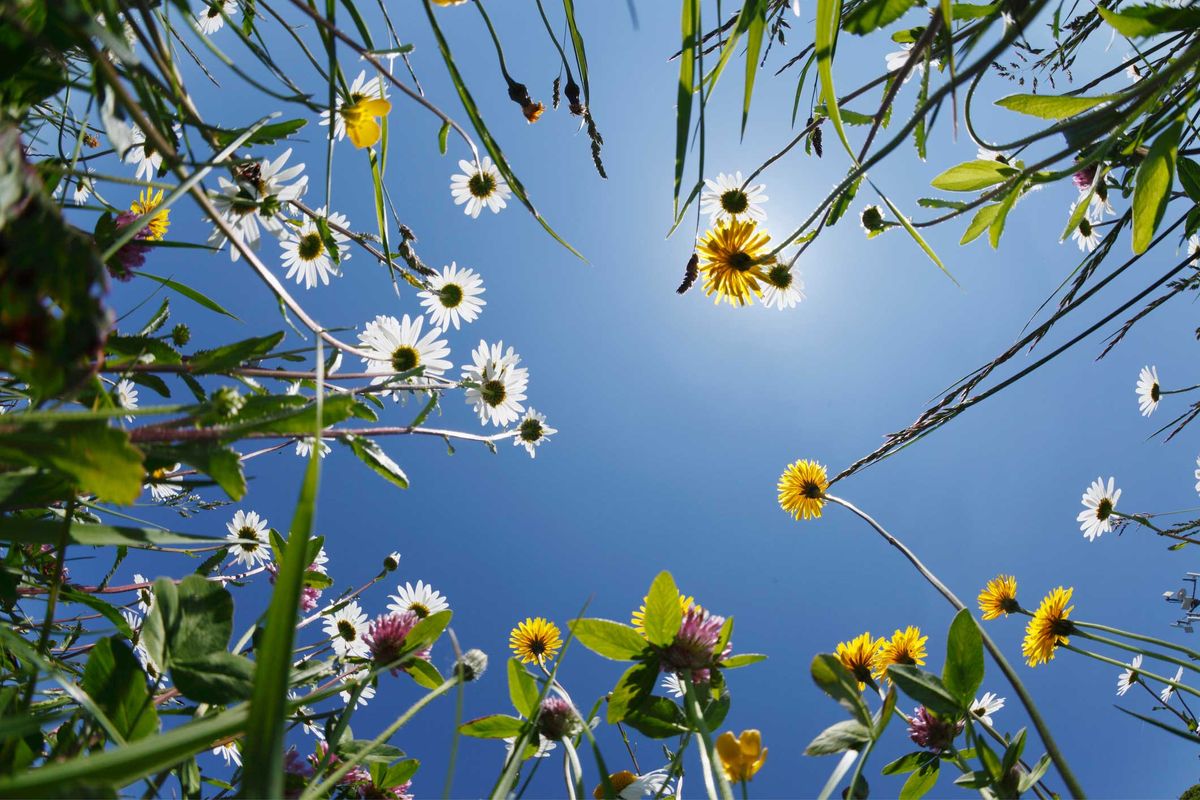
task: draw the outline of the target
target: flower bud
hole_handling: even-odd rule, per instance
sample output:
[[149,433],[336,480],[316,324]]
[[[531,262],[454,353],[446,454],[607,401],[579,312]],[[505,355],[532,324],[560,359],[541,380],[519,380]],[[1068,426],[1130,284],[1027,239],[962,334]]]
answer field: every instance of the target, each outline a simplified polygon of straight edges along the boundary
[[470,682],[479,679],[486,672],[488,661],[487,654],[478,649],[472,649],[465,652],[455,665],[455,674],[460,676],[463,682]]

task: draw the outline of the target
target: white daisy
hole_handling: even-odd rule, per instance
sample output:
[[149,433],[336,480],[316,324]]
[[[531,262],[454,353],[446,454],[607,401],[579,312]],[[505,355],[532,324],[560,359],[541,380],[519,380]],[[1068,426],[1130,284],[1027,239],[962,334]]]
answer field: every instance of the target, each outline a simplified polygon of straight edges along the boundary
[[[310,457],[316,437],[302,437],[296,440],[296,444],[295,451],[296,455],[305,458]],[[321,437],[319,444],[319,454],[322,459],[331,451],[331,446],[326,443],[333,440],[326,437]]]
[[[913,44],[903,44],[902,49],[885,55],[886,72],[893,73],[901,69],[907,61]],[[906,76],[904,82],[905,84],[915,75],[919,73],[923,74],[925,67],[925,58],[921,57]],[[939,60],[933,59],[929,62],[934,69],[939,68],[940,64]]]
[[100,108],[100,118],[107,138],[117,156],[122,160],[133,145],[132,125],[117,116],[115,109],[115,95],[111,92],[106,92],[105,96]]
[[[297,722],[299,722],[304,733],[314,736],[318,741],[324,741],[326,737],[324,730],[319,720],[314,718],[312,709],[303,705],[299,705],[293,713]],[[296,700],[300,698],[295,692],[289,691],[287,696],[289,700]]]
[[750,219],[761,221],[766,219],[766,215],[760,205],[769,199],[764,193],[765,185],[761,184],[741,188],[744,182],[741,171],[737,171],[732,175],[720,173],[715,180],[705,179],[706,190],[702,193],[700,213],[710,215],[710,223],[715,226],[722,221]]
[[[219,190],[212,198],[214,204],[225,220],[233,229],[234,236],[247,246],[258,249],[261,235],[259,226],[278,236],[283,234],[288,204],[302,196],[307,188],[308,176],[302,174],[305,166],[301,163],[285,169],[284,165],[293,153],[291,147],[274,161],[248,162],[235,167],[236,183],[222,177],[218,178]],[[207,241],[214,247],[222,247],[227,236],[216,226]],[[235,246],[231,251],[231,259],[235,261],[241,257]]]
[[663,792],[664,785],[668,783],[669,773],[667,769],[658,769],[636,777],[634,781],[617,793],[618,800],[639,800],[644,797],[650,795],[668,794],[670,792]]
[[[114,399],[118,407],[129,410],[135,410],[138,406],[138,392],[133,383],[126,379],[122,379],[114,386]],[[131,423],[134,421],[134,417],[127,415],[124,420]]]
[[[434,326],[422,337],[423,317],[410,318],[406,313],[400,321],[391,316],[377,316],[358,336],[361,347],[373,356],[364,360],[367,372],[381,376],[372,380],[372,385],[400,383],[415,383],[416,375],[399,380],[393,376],[424,366],[423,378],[441,378],[453,365],[444,357],[451,353],[444,339],[440,339],[443,330]],[[383,391],[382,396],[392,395],[393,400],[400,400],[404,393],[399,391]]]
[[[148,616],[153,606],[153,596],[152,587],[148,587],[137,589],[137,610],[144,616]],[[132,579],[133,583],[138,584],[144,584],[153,583],[140,573],[134,573]]]
[[1141,666],[1143,659],[1142,654],[1136,654],[1132,660],[1129,667],[1119,675],[1117,683],[1117,696],[1124,696],[1131,687],[1138,682],[1138,675],[1137,671]]
[[365,657],[369,655],[370,650],[363,638],[368,626],[368,617],[360,608],[357,602],[351,602],[323,620],[324,633],[331,637],[331,643],[336,654],[341,658],[354,657]]
[[181,469],[181,464],[177,463],[171,467],[154,470],[150,475],[150,479],[146,485],[150,489],[153,500],[162,501],[170,499],[182,493],[184,489],[178,478],[168,478],[167,476]]
[[[1078,245],[1081,251],[1090,253],[1098,246],[1102,238],[1098,229],[1095,224],[1098,220],[1092,218],[1092,212],[1090,208],[1083,216],[1072,234],[1072,238]],[[1073,214],[1078,203],[1083,201],[1083,195],[1071,205],[1071,214]]]
[[235,765],[240,767],[242,763],[240,754],[234,742],[230,742],[211,749],[212,754],[223,758],[226,766]]
[[1197,261],[1200,254],[1200,235],[1194,235],[1189,238],[1187,251],[1189,256],[1193,262]]
[[410,610],[420,618],[424,618],[449,608],[448,600],[431,586],[419,580],[415,587],[410,583],[406,582],[403,586],[397,586],[397,594],[388,597],[395,602],[388,604],[388,609],[399,614]]
[[[267,520],[254,511],[248,513],[239,509],[226,525],[228,532],[226,539],[233,542],[228,549],[230,557],[236,562],[244,564],[249,570],[271,561],[271,552]],[[249,540],[243,542],[238,540]]]
[[[136,180],[151,180],[157,175],[162,165],[163,155],[156,149],[147,143],[145,132],[135,124],[131,124],[129,128],[129,138],[128,147],[124,150],[123,161],[128,164],[135,164],[137,167]],[[181,134],[181,127],[177,124],[172,129],[174,142],[178,142]]]
[[992,725],[992,715],[1002,709],[1005,704],[1005,698],[998,697],[995,693],[987,692],[981,697],[975,700],[970,708],[972,714],[977,715],[981,721],[988,725]]
[[980,145],[977,148],[976,160],[991,161],[995,161],[1007,163],[1007,159],[1000,152],[986,148]]
[[1195,490],[1200,494],[1200,456],[1198,456],[1196,462],[1198,468],[1194,471],[1194,476],[1197,482],[1195,486]]
[[804,284],[798,273],[794,273],[784,265],[778,263],[768,271],[767,279],[762,299],[763,305],[768,308],[775,307],[782,310],[794,307],[805,299]]
[[[365,70],[361,70],[350,86],[349,92],[351,105],[362,100],[376,98],[388,100],[386,84],[382,76],[376,73],[368,80]],[[346,134],[345,120],[340,112],[347,102],[345,97],[338,93],[335,97],[335,107],[339,113],[335,116],[334,132],[335,138],[339,141],[343,140]],[[329,109],[320,111],[320,125],[327,127],[329,123]]]
[[684,685],[680,680],[677,674],[673,673],[667,673],[660,684],[662,688],[676,698],[683,698],[686,694],[686,689]]
[[1141,369],[1135,391],[1138,397],[1138,405],[1142,416],[1148,417],[1155,411],[1161,398],[1161,388],[1157,372],[1156,366],[1146,366]]
[[[376,694],[376,687],[366,684],[362,689],[355,704],[355,708],[359,707],[366,706],[370,700],[374,698]],[[338,694],[344,704],[349,703],[353,694],[349,691],[343,691]]]
[[479,346],[472,352],[473,364],[464,368],[463,379],[475,383],[465,393],[466,401],[473,406],[482,423],[490,422],[498,426],[508,425],[515,421],[525,409],[520,401],[525,400],[528,381],[528,370],[517,366],[521,359],[510,346],[505,353],[502,342],[490,345],[481,340]]
[[319,549],[317,554],[314,558],[308,569],[322,574],[326,574],[327,570],[325,565],[328,563],[329,559],[323,544]]
[[471,269],[459,269],[453,261],[448,267],[443,267],[442,272],[429,278],[429,290],[420,292],[421,304],[429,315],[431,323],[446,330],[452,325],[457,330],[462,322],[469,323],[476,319],[486,302],[478,297],[485,292],[480,276]]
[[120,611],[121,616],[133,633],[133,638],[138,638],[138,634],[142,624],[142,617],[138,612],[132,609],[122,608]]
[[72,195],[72,199],[75,205],[82,205],[86,203],[94,189],[94,180],[89,176],[95,171],[90,167],[86,167],[87,176],[75,176],[75,188]]
[[529,407],[518,428],[518,435],[513,438],[514,445],[523,446],[532,459],[536,457],[536,448],[551,435],[556,434],[558,430],[545,425],[546,416]]
[[506,206],[506,201],[511,195],[511,190],[489,156],[483,156],[478,167],[467,160],[459,160],[459,166],[463,173],[452,175],[451,190],[456,206],[466,204],[463,212],[476,219],[485,206],[496,214]]
[[221,29],[225,23],[225,16],[233,17],[238,11],[237,0],[207,0],[200,12],[195,15],[196,25],[203,34],[210,35]]
[[[340,269],[333,264],[326,243],[322,238],[316,220],[306,215],[299,228],[287,226],[280,244],[283,251],[283,266],[287,268],[286,279],[295,278],[297,283],[304,283],[307,290],[316,287],[318,280],[324,285],[328,285],[330,276],[341,277]],[[327,220],[330,224],[330,233],[337,247],[339,260],[348,260],[351,256],[348,237],[331,226],[335,225],[349,229],[348,219],[340,213],[328,214]],[[315,210],[316,217],[326,217],[325,207]]]
[[[1174,693],[1175,688],[1169,684],[1164,686],[1159,695],[1161,701],[1165,704],[1169,702]],[[1177,669],[1173,679],[1176,683],[1181,682],[1183,675],[1183,668],[1182,666]]]
[[1111,216],[1115,216],[1115,210],[1109,198],[1109,193],[1103,183],[1103,178],[1101,177],[1095,191],[1091,196],[1089,211],[1089,217],[1096,221],[1102,221],[1106,215]]
[[1089,541],[1093,541],[1101,535],[1114,529],[1112,515],[1122,491],[1115,488],[1115,478],[1110,477],[1106,488],[1102,478],[1097,478],[1083,495],[1082,500],[1085,509],[1078,514],[1077,520],[1084,535]]
[[[556,747],[555,741],[544,737],[538,736],[538,746],[536,752],[529,757],[533,758],[547,758]],[[506,752],[510,754],[515,746],[516,742],[516,737],[507,737],[503,739],[506,746]]]

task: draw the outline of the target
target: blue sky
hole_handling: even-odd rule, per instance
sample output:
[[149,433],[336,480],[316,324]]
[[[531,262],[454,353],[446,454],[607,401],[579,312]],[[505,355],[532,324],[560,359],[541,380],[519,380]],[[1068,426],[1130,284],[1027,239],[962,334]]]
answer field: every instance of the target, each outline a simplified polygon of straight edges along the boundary
[[[678,4],[639,3],[640,29],[634,31],[621,3],[578,4],[609,181],[596,177],[585,138],[562,109],[528,127],[506,95],[479,17],[468,6],[439,12],[463,72],[506,153],[546,218],[589,259],[583,264],[543,234],[519,205],[472,221],[453,205],[447,185],[463,149],[436,152],[437,119],[394,96],[388,185],[428,264],[457,263],[483,272],[489,304],[478,322],[448,336],[456,366],[482,338],[515,346],[531,372],[529,399],[561,432],[532,460],[507,443],[496,454],[463,443],[451,458],[440,441],[397,439],[383,443],[411,477],[412,489],[398,492],[338,450],[326,460],[317,520],[340,588],[367,581],[390,549],[404,554],[397,579],[429,581],[450,598],[458,639],[488,652],[494,668],[466,696],[466,718],[509,710],[503,667],[510,627],[527,616],[548,616],[563,626],[586,601],[591,615],[626,620],[658,570],[671,569],[682,589],[719,614],[736,616],[735,651],[768,653],[769,661],[729,674],[733,708],[723,729],[759,728],[771,755],[752,788],[759,797],[815,795],[835,760],[803,757],[804,745],[842,713],[807,677],[810,658],[867,629],[880,635],[913,623],[930,634],[930,667],[939,669],[951,609],[864,525],[835,507],[816,522],[794,523],[775,503],[775,482],[787,462],[812,457],[838,471],[910,421],[938,391],[1008,346],[1033,311],[1078,263],[1075,245],[1056,243],[1074,193],[1068,182],[1027,197],[1014,211],[998,253],[981,241],[960,249],[961,222],[928,236],[963,287],[948,281],[901,232],[867,241],[851,217],[821,237],[799,262],[809,299],[793,311],[715,307],[698,292],[674,294],[691,249],[691,222],[669,240],[673,148]],[[1142,363],[1157,364],[1167,387],[1192,384],[1194,311],[1185,299],[1160,310],[1101,362],[1093,339],[894,458],[845,481],[837,489],[905,540],[964,599],[999,571],[1016,573],[1026,606],[1057,585],[1075,585],[1076,617],[1169,637],[1172,612],[1159,598],[1194,562],[1137,531],[1086,543],[1074,522],[1081,493],[1095,476],[1117,476],[1123,511],[1158,511],[1196,506],[1191,432],[1165,446],[1147,437],[1180,402],[1147,421],[1138,415],[1133,386]],[[1189,747],[1114,710],[1117,670],[1065,653],[1047,667],[1019,668],[1089,793],[1114,797],[1176,794],[1196,779]],[[199,346],[286,328],[270,298],[245,265],[196,251],[159,250],[146,266],[208,292],[244,320],[235,326],[174,297],[175,320],[191,323]],[[752,169],[788,138],[794,77],[760,76],[747,135],[739,142],[740,76],[731,70],[709,108],[708,173]],[[383,269],[358,251],[332,286],[295,294],[326,325],[360,326],[377,314],[419,313],[412,290],[395,297]],[[766,172],[768,228],[778,238],[803,219],[849,166],[829,130],[823,160],[794,153]],[[156,518],[195,532],[220,533],[235,508],[256,509],[282,528],[290,516],[303,464],[289,450],[253,462],[251,492],[241,503],[185,521],[161,513]],[[927,165],[907,143],[871,177],[907,210],[938,171],[975,153],[963,132],[955,142],[946,112],[932,134]],[[512,74],[548,102],[556,58],[531,8],[510,12],[491,4]],[[441,793],[454,708],[446,699],[425,710],[394,742],[424,763],[414,785],[419,795]],[[365,155],[338,145],[333,205],[363,231],[374,226]],[[398,14],[428,96],[465,122],[422,16]],[[621,667],[575,647],[558,674],[575,698],[586,707],[616,682]],[[463,741],[454,795],[486,793],[504,756],[497,742]],[[1090,318],[1066,322],[1058,337],[1074,333],[1173,264],[1174,249],[1153,255],[1093,301]],[[209,119],[245,124],[263,113],[261,97],[214,89],[192,75],[196,104]],[[838,84],[849,89],[878,73],[891,43],[880,36],[841,45]],[[352,723],[359,736],[380,729],[418,696],[407,680],[384,678],[378,698]],[[310,206],[321,204],[323,130],[312,121],[293,146],[311,173]],[[866,774],[879,796],[899,791],[878,767],[911,749],[896,726]],[[206,229],[189,207],[173,212],[171,238],[203,241]],[[1020,661],[1021,622],[1012,618],[989,627],[1014,662]],[[437,425],[479,429],[460,396],[450,395]],[[531,797],[562,794],[557,758],[534,781]],[[246,623],[266,600],[263,582],[236,593]],[[626,768],[614,730],[599,733],[613,768]],[[152,286],[143,280],[118,288],[118,302],[140,301]],[[1021,132],[1006,115],[980,112],[999,136]],[[1025,724],[1013,698],[996,723],[1009,731]],[[389,581],[366,595],[366,610],[384,611]],[[639,745],[642,768],[662,766],[656,743]],[[1012,697],[991,664],[983,688]],[[899,95],[898,115],[916,104],[915,82]],[[417,411],[411,404],[384,417],[402,425]],[[282,63],[302,67],[298,53],[281,41]],[[443,643],[433,657],[444,670],[451,656]],[[1019,90],[995,81],[987,98]],[[809,15],[793,39],[809,41]],[[344,53],[344,70],[357,74],[356,58]]]

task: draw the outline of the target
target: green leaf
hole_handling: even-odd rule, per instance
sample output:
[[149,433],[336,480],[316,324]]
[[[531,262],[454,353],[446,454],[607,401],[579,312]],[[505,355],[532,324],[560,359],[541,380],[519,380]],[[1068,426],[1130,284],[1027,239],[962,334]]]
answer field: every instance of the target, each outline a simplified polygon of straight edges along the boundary
[[1132,248],[1134,253],[1142,253],[1149,247],[1167,206],[1174,175],[1179,140],[1182,124],[1177,121],[1161,133],[1151,145],[1136,174],[1132,205]]
[[985,670],[982,637],[977,625],[969,610],[963,608],[956,615],[949,629],[947,640],[947,653],[942,675],[942,681],[948,691],[969,707],[983,679]]
[[128,434],[123,430],[111,427],[101,421],[88,422],[63,422],[48,424],[29,424],[8,430],[0,438],[0,463],[50,468],[67,477],[79,492],[96,495],[99,500],[125,505],[132,504],[141,492],[143,475],[143,454],[129,443]]
[[1013,175],[1017,174],[1018,170],[994,160],[977,159],[959,164],[944,171],[934,178],[930,184],[934,187],[945,191],[964,192],[977,191],[1003,182]]
[[746,32],[746,61],[744,85],[744,94],[741,125],[741,135],[744,137],[762,45],[766,24],[767,0],[746,0],[740,15],[747,19]]
[[518,658],[510,658],[508,664],[508,688],[511,702],[519,714],[528,719],[534,719],[537,712],[540,692],[535,678],[529,674]]
[[226,650],[232,631],[233,602],[231,594],[220,582],[210,581],[198,575],[189,575],[177,584],[163,577],[155,581],[155,601],[142,635],[154,662],[163,670],[177,662],[182,663]]
[[576,639],[591,651],[607,658],[619,661],[629,661],[636,660],[643,656],[647,648],[647,641],[630,626],[618,622],[602,619],[579,619],[570,624],[571,629]]
[[438,146],[439,152],[443,155],[447,154],[448,137],[451,130],[451,126],[449,122],[444,122],[439,130],[438,137]]
[[443,610],[422,618],[409,632],[405,638],[404,643],[406,649],[418,650],[432,644],[437,640],[448,625],[452,617],[452,610]]
[[1124,36],[1131,37],[1145,37],[1173,31],[1193,31],[1200,27],[1200,9],[1190,7],[1184,8],[1176,8],[1152,5],[1124,6],[1119,13],[1097,5],[1096,9],[1106,22]]
[[682,35],[676,109],[676,136],[673,199],[674,197],[674,216],[679,217],[679,201],[691,123],[693,97],[696,91],[696,48],[699,41],[698,27],[699,13],[699,0],[681,0],[681,25]]
[[157,312],[151,317],[138,333],[139,336],[150,336],[157,332],[168,320],[170,316],[169,300],[164,297]]
[[867,727],[857,720],[844,720],[830,726],[817,735],[807,746],[804,751],[804,755],[813,756],[829,755],[850,750],[860,750],[871,740],[870,733]]
[[659,673],[658,664],[654,661],[636,663],[623,674],[614,688],[609,699],[607,717],[609,723],[614,724],[625,719],[631,708],[638,705],[651,694]]
[[907,217],[901,213],[888,197],[872,184],[873,187],[882,200],[896,218],[899,223],[933,263],[938,266],[941,270],[955,285],[959,285],[957,281],[945,266],[936,253],[920,234],[913,226]]
[[937,676],[925,671],[914,665],[893,664],[887,668],[887,674],[906,695],[937,713],[952,716],[960,716],[966,713],[966,708],[970,704],[960,702],[943,684]]
[[844,19],[842,27],[846,32],[857,35],[864,35],[894,22],[906,13],[914,4],[916,0],[868,0],[855,7]]
[[136,277],[151,279],[175,291],[185,297],[210,310],[240,322],[240,319],[200,292],[174,280],[139,271],[134,273]]
[[910,774],[900,791],[899,797],[903,800],[918,800],[932,789],[938,780],[940,761],[935,759],[929,762]]
[[646,601],[646,610],[643,623],[646,640],[651,644],[661,647],[669,646],[674,640],[682,623],[682,609],[680,603],[680,593],[670,573],[663,570],[654,580],[649,590]]
[[277,346],[285,336],[284,332],[280,331],[264,337],[254,337],[212,349],[197,352],[188,361],[191,374],[205,374],[225,371],[240,366],[245,362],[254,361],[264,356]]
[[703,713],[703,718],[706,729],[712,731],[718,729],[725,719],[731,706],[730,696],[726,693],[722,693],[720,697],[708,704]]
[[841,193],[837,197],[830,206],[829,215],[827,226],[831,226],[837,223],[850,208],[864,177],[860,175]]
[[1109,94],[1090,97],[1076,96],[1063,96],[1028,94],[1014,94],[995,101],[995,105],[1020,113],[1044,119],[1057,120],[1071,117],[1117,99],[1118,95]]
[[399,786],[409,781],[415,775],[421,763],[416,759],[407,759],[386,767],[383,777],[375,784],[382,789],[388,789]]
[[239,455],[229,447],[213,443],[203,443],[197,442],[177,446],[172,450],[179,460],[210,476],[231,499],[237,501],[246,494],[246,482]]
[[829,113],[829,117],[842,144],[851,157],[857,161],[854,153],[846,137],[833,78],[832,67],[836,46],[838,31],[838,23],[841,16],[842,4],[841,0],[817,0],[816,21],[814,44],[817,60],[820,95]]
[[981,207],[977,211],[960,241],[960,245],[964,245],[972,241],[989,229],[999,212],[1001,204],[996,203]]
[[345,738],[338,742],[334,750],[338,757],[344,759],[355,757],[360,757],[362,762],[368,764],[388,764],[405,756],[405,752],[399,748],[385,743],[375,743],[370,740],[365,740]]
[[[225,541],[222,537],[204,536],[157,529],[84,524],[76,521],[71,524],[68,539],[68,543],[89,546],[120,546],[144,548],[154,548],[167,545],[194,544],[212,544]],[[61,521],[31,519],[14,516],[0,517],[0,540],[40,545],[44,544],[57,545],[64,526]]]
[[1188,157],[1180,157],[1176,160],[1181,185],[1188,196],[1194,202],[1200,203],[1200,164]]
[[664,697],[651,696],[629,710],[624,719],[625,723],[652,739],[664,739],[678,736],[687,732],[686,716],[676,703]]
[[520,736],[528,722],[508,715],[496,714],[474,719],[462,724],[459,728],[460,733],[477,738],[499,739]]
[[871,716],[859,690],[857,681],[834,654],[817,654],[811,663],[810,672],[815,683],[847,710],[866,728],[872,725]]
[[419,658],[415,658],[404,665],[404,669],[412,678],[417,685],[427,689],[437,689],[445,680],[437,668],[429,662]]
[[996,214],[989,227],[989,243],[993,249],[997,248],[1004,229],[1007,216],[1022,193],[1024,182],[1019,182],[1009,190],[1000,204]]
[[127,742],[145,738],[158,729],[157,711],[148,687],[146,676],[127,644],[116,636],[99,639],[89,653],[81,683],[82,688],[97,704]]
[[577,24],[573,0],[563,0],[564,13],[572,43],[584,96],[585,105],[590,105],[590,87],[588,65],[583,39]]
[[216,705],[225,705],[235,701],[248,699],[253,692],[254,666],[247,658],[223,651],[215,651],[205,655],[182,659],[173,659],[171,665],[171,675],[173,683],[183,696],[194,701]]
[[[295,119],[261,126],[243,142],[247,145],[253,145],[257,144],[268,145],[287,137],[304,127],[308,121],[304,119]],[[242,128],[233,130],[212,129],[211,133],[220,147],[227,147],[252,128]]]
[[365,437],[354,435],[347,435],[341,438],[342,443],[350,447],[354,454],[375,472],[400,488],[405,489],[409,487],[408,479],[404,472],[382,449],[375,441]]
[[1119,706],[1114,706],[1120,711],[1167,732],[1184,739],[1194,745],[1200,742],[1200,736],[1194,732],[1168,725],[1152,717],[1134,712]]
[[720,666],[725,669],[733,669],[750,665],[767,659],[766,654],[747,653],[734,655],[721,662]]
[[882,775],[907,774],[919,768],[931,760],[936,760],[937,756],[927,751],[919,750],[907,754],[891,762],[883,767],[881,771]]
[[1042,756],[1029,772],[1021,776],[1018,786],[1018,791],[1024,793],[1041,779],[1048,770],[1052,762],[1048,754]]

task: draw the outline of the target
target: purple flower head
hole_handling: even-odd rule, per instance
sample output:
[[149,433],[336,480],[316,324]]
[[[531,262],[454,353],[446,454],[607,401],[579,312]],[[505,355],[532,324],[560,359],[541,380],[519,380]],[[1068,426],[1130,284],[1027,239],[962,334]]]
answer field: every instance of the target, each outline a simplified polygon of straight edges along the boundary
[[314,768],[299,755],[297,749],[293,746],[285,753],[284,776],[284,798],[299,798],[307,784],[314,774]]
[[[144,265],[146,254],[150,248],[141,242],[149,236],[150,232],[148,227],[141,230],[115,254],[114,260],[110,260],[107,266],[111,275],[118,280],[127,281],[132,278],[133,270]],[[139,215],[129,212],[123,212],[115,218],[115,226],[118,231],[127,226],[137,219]]]
[[[330,772],[336,769],[341,760],[336,754],[329,753],[327,742],[319,742],[316,748],[316,754],[307,758],[314,768],[320,765],[321,761],[327,757],[326,770]],[[352,786],[370,782],[370,774],[365,768],[358,766],[349,771],[338,781],[339,785]]]
[[581,721],[570,703],[562,697],[556,696],[549,696],[542,701],[537,720],[539,733],[546,738],[552,740],[559,740],[573,736],[581,731]]
[[1082,192],[1090,189],[1097,173],[1097,165],[1093,164],[1075,173],[1073,177],[1073,181],[1077,188]]
[[317,607],[322,594],[321,590],[311,587],[303,587],[301,592],[300,601],[300,607],[302,611],[307,612],[312,610]]
[[[393,612],[376,618],[370,624],[364,640],[370,648],[373,661],[380,666],[390,664],[396,661],[404,650],[406,637],[420,619],[413,611]],[[413,655],[424,660],[429,660],[430,648],[426,648]],[[394,667],[390,670],[393,676],[398,675],[402,668]]]
[[715,653],[725,618],[708,612],[695,604],[685,611],[680,629],[673,642],[665,651],[661,662],[664,670],[677,673],[691,670],[694,684],[709,680],[710,667],[730,654],[732,647],[728,642],[720,654]]
[[962,721],[940,719],[922,705],[915,710],[910,722],[908,730],[910,738],[916,744],[935,752],[940,752],[949,748],[957,736],[963,729],[964,725]]

